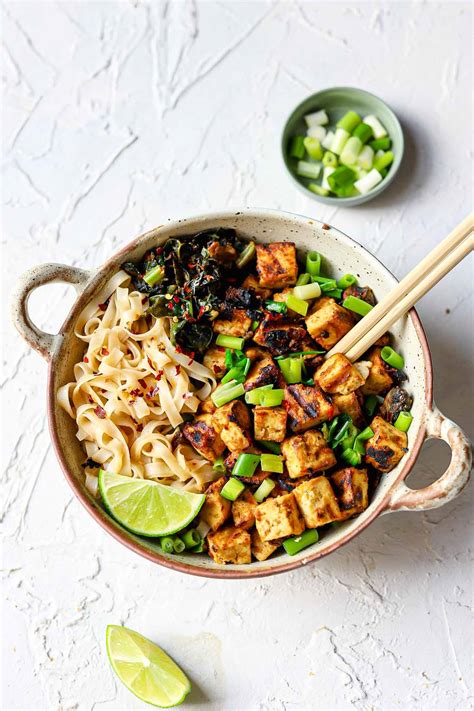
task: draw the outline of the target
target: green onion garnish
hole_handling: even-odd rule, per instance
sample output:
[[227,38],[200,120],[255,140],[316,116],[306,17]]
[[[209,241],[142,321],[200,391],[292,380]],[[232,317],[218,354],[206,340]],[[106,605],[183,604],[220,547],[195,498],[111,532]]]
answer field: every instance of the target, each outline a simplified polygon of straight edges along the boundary
[[165,536],[160,539],[160,545],[162,549],[164,552],[169,554],[174,553],[174,551],[173,540],[171,536]]
[[358,466],[361,462],[361,454],[353,449],[348,448],[343,451],[341,455],[340,455],[342,459],[352,466]]
[[245,395],[245,403],[253,405],[260,405],[261,403],[263,392],[273,389],[273,384],[269,384],[255,388],[246,392]]
[[340,299],[342,296],[342,289],[333,289],[324,292],[325,296],[336,299]]
[[354,275],[350,274],[346,274],[337,281],[337,287],[343,289],[345,289],[349,287],[357,284],[357,279]]
[[373,306],[369,304],[365,301],[357,297],[349,296],[345,298],[342,305],[346,308],[362,316],[364,316],[372,310]]
[[373,394],[370,394],[366,399],[364,404],[364,408],[368,415],[372,416],[377,408],[379,403],[377,396]]
[[288,152],[289,152],[290,157],[301,159],[304,157],[305,151],[304,140],[305,136],[295,136],[291,138]]
[[260,503],[269,495],[276,485],[274,481],[270,478],[266,478],[259,486],[254,493],[254,497],[257,502]]
[[343,128],[337,128],[335,132],[333,140],[331,146],[331,152],[339,156],[341,153],[346,143],[350,136],[349,132]]
[[235,478],[231,477],[226,483],[220,491],[220,495],[224,498],[230,501],[235,501],[246,488],[242,482]]
[[388,137],[381,138],[370,141],[369,145],[374,151],[383,150],[385,151],[390,149],[391,145],[391,139]]
[[214,470],[222,473],[226,471],[226,469],[224,463],[224,459],[222,456],[218,456],[220,457],[217,457],[213,464],[213,468]]
[[278,364],[282,372],[286,382],[289,384],[300,383],[302,378],[302,358],[297,358],[288,357],[278,360]]
[[353,184],[356,178],[355,172],[351,169],[346,166],[340,166],[328,177],[328,181],[331,188],[334,192],[340,188],[344,188]]
[[201,553],[205,551],[204,539],[201,539],[200,543],[196,546],[191,549],[189,549],[189,552],[194,553]]
[[336,123],[337,128],[341,128],[350,133],[352,133],[357,126],[361,123],[361,117],[354,111],[350,110]]
[[309,275],[313,277],[319,275],[321,267],[321,263],[322,259],[321,254],[315,251],[311,251],[307,254],[306,261],[306,271]]
[[347,166],[351,166],[356,163],[358,157],[362,149],[363,145],[359,138],[351,136],[346,143],[342,152],[340,156],[340,161],[343,165]]
[[184,541],[178,536],[176,535],[172,537],[173,548],[175,553],[182,553],[185,549],[185,545]]
[[154,285],[162,280],[165,274],[164,268],[158,265],[146,272],[143,279],[150,287]]
[[257,439],[257,444],[266,449],[274,454],[280,454],[281,452],[281,446],[279,443],[271,441],[258,441]]
[[391,366],[399,370],[403,369],[405,364],[403,356],[402,356],[395,351],[389,346],[384,346],[381,351],[381,356],[384,361]]
[[336,168],[338,165],[338,159],[336,155],[330,151],[326,151],[324,154],[322,161],[324,166],[327,167],[331,167]]
[[220,334],[216,337],[216,345],[231,349],[242,350],[245,340],[246,339],[242,338]]
[[372,127],[362,121],[353,131],[352,135],[360,139],[363,144],[367,142],[373,135]]
[[406,432],[408,431],[413,420],[413,417],[410,412],[402,411],[398,416],[394,424],[395,428],[402,432]]
[[261,454],[261,467],[262,471],[270,472],[275,473],[283,473],[283,460],[281,456],[273,454]]
[[258,328],[259,324],[259,321],[255,320],[252,323],[252,330],[254,331]]
[[330,191],[322,187],[315,183],[309,183],[307,186],[308,189],[318,195],[323,196],[328,196]]
[[[301,300],[303,299],[298,298],[293,294],[289,294],[286,298],[286,306],[291,310],[303,316],[305,316],[308,310],[308,305],[307,301]],[[304,288],[303,286],[299,288]]]
[[273,407],[280,406],[284,398],[284,389],[271,389],[261,392],[260,400],[260,404],[264,407]]
[[184,533],[181,537],[187,549],[193,548],[201,543],[202,537],[196,529],[191,529]]
[[240,269],[251,261],[255,255],[256,252],[255,243],[249,242],[240,254],[235,263],[236,267]]
[[232,475],[238,477],[249,477],[253,475],[260,462],[260,455],[251,454],[245,453],[241,453],[238,458],[234,466],[232,471]]
[[306,285],[311,282],[311,278],[310,274],[306,273],[301,273],[298,278],[296,284],[296,286],[301,286]]
[[322,163],[318,162],[311,163],[311,162],[299,160],[297,164],[296,170],[296,174],[302,177],[313,179],[317,179],[321,171]]
[[216,407],[218,408],[239,397],[245,393],[244,385],[235,381],[231,381],[218,388],[211,394],[211,398]]
[[283,542],[283,546],[286,552],[290,555],[294,555],[309,546],[315,543],[320,539],[316,529],[308,529],[301,534],[301,535],[288,539]]
[[285,302],[282,302],[269,300],[265,302],[265,306],[266,310],[282,314],[285,314],[287,310],[287,306]]
[[381,154],[377,153],[375,156],[373,163],[373,167],[380,172],[392,163],[394,158],[394,155],[392,151],[385,152],[381,152]]
[[[318,298],[321,294],[321,289],[318,283],[315,282],[311,283],[307,283],[303,285],[296,285],[293,290],[294,296],[302,300],[308,300]],[[308,278],[311,277],[307,274]]]
[[320,161],[323,156],[323,151],[320,140],[314,137],[308,136],[304,138],[304,146],[308,154],[313,160]]

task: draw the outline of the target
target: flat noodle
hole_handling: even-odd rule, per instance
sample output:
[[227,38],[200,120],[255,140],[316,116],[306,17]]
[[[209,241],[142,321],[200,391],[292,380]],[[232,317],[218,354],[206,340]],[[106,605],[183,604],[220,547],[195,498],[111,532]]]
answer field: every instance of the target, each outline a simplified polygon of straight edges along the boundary
[[[209,396],[217,382],[208,368],[175,349],[168,335],[168,319],[145,315],[143,294],[129,290],[130,276],[120,270],[104,287],[93,304],[89,304],[78,317],[75,335],[87,344],[83,360],[74,366],[74,381],[58,388],[57,402],[77,423],[77,435],[87,455],[106,470],[134,477],[152,479],[168,485],[198,492],[203,491],[206,483],[216,478],[212,465],[189,446],[180,444],[173,450],[172,443],[174,431],[184,420],[183,415],[196,413],[201,400]],[[85,467],[85,484],[90,493],[97,497],[97,468]]]

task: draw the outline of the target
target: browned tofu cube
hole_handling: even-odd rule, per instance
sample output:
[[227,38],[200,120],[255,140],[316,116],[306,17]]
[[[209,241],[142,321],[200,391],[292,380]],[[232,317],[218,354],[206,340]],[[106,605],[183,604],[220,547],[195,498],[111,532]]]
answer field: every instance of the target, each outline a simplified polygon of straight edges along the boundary
[[360,388],[366,381],[359,371],[346,356],[340,353],[334,355],[329,357],[317,370],[315,374],[315,379],[323,390],[329,393],[346,395]]
[[252,319],[247,314],[245,310],[235,308],[231,310],[231,318],[218,318],[213,323],[213,329],[216,333],[238,337],[245,337],[251,330]]
[[199,408],[199,413],[202,414],[212,414],[215,412],[216,408],[210,396],[200,403]]
[[258,296],[264,299],[268,299],[271,297],[272,293],[271,289],[265,288],[261,286],[256,275],[251,274],[246,277],[242,283],[243,288],[253,288]]
[[362,395],[378,394],[386,392],[393,385],[393,379],[389,374],[386,365],[381,356],[381,347],[375,347],[371,349],[367,355],[367,360],[372,363],[367,380],[361,389]]
[[208,252],[210,257],[221,263],[228,264],[234,261],[237,257],[237,253],[235,249],[231,244],[223,242],[215,241],[208,246]]
[[294,285],[297,279],[298,269],[296,257],[296,248],[294,243],[280,242],[275,242],[268,244],[256,244],[257,265],[256,265],[260,286],[275,289]]
[[359,469],[352,467],[347,467],[331,475],[330,479],[337,496],[341,513],[341,520],[346,519],[365,510],[368,506],[368,477],[366,469]]
[[251,346],[245,349],[244,354],[253,363],[268,357],[268,350],[257,346]]
[[241,528],[230,527],[226,527],[214,533],[210,533],[207,537],[208,549],[210,555],[216,563],[221,564],[231,563],[236,564],[247,564],[251,562],[251,541],[250,534]]
[[231,502],[220,495],[221,491],[226,482],[226,478],[222,477],[211,484],[207,489],[205,493],[206,497],[200,513],[200,519],[209,525],[214,532],[221,527],[230,515],[231,511]]
[[272,355],[280,355],[304,350],[311,346],[308,338],[308,334],[304,326],[298,323],[288,323],[289,320],[276,317],[272,314],[263,319],[253,335],[253,340],[258,344],[267,348]]
[[270,384],[277,385],[281,377],[281,371],[270,356],[266,354],[266,356],[256,360],[253,362],[248,373],[244,386],[245,390],[248,391],[261,386]]
[[258,505],[252,494],[249,490],[245,490],[237,500],[232,503],[232,515],[235,526],[243,529],[248,530],[255,524],[255,511]]
[[333,451],[327,444],[322,434],[319,431],[311,430],[300,435],[296,435],[285,440],[282,445],[282,451],[290,478],[296,478],[321,471],[330,468],[336,464],[336,458]]
[[212,414],[205,413],[196,417],[193,422],[187,423],[183,426],[182,431],[184,436],[188,441],[202,456],[211,461],[215,461],[223,452],[226,446],[214,424]]
[[304,531],[304,523],[296,503],[293,492],[285,495],[268,499],[258,506],[255,513],[256,527],[260,537],[264,541],[273,540],[294,535],[298,535]]
[[266,560],[280,546],[280,542],[270,541],[263,541],[260,537],[258,532],[255,528],[251,533],[251,550],[252,554],[257,560],[262,561]]
[[254,435],[257,440],[281,442],[284,440],[286,434],[287,412],[283,407],[268,407],[256,406],[253,411],[254,419]]
[[217,379],[221,379],[226,372],[225,357],[225,350],[227,349],[214,345],[205,352],[203,359],[203,364],[208,367]]
[[248,410],[245,404],[238,400],[234,400],[215,410],[213,417],[213,423],[219,433],[222,440],[231,452],[239,452],[246,449],[251,445],[251,441],[249,433],[250,425],[250,418]]
[[298,506],[303,516],[307,528],[316,528],[336,520],[340,519],[341,514],[339,506],[331,484],[325,476],[320,476],[304,482],[296,487],[293,492]]
[[344,413],[350,416],[354,425],[360,428],[364,426],[365,422],[365,418],[358,395],[354,392],[347,395],[334,395],[332,398],[334,404],[340,413]]
[[322,297],[316,301],[313,307],[305,319],[307,329],[312,338],[325,350],[329,350],[355,325],[355,319],[351,312],[338,304],[334,299],[327,297]]
[[376,469],[383,472],[389,472],[397,465],[407,451],[408,438],[406,433],[400,431],[377,415],[373,420],[370,426],[374,434],[366,443],[366,448],[365,461]]
[[287,296],[293,293],[293,289],[291,288],[287,288],[283,290],[284,291],[274,293],[272,296],[272,300],[274,301],[281,302],[286,302]]
[[286,385],[285,392],[285,398],[284,405],[287,410],[289,427],[295,432],[300,432],[313,427],[318,424],[334,418],[338,413],[337,409],[333,402],[331,397],[322,391],[317,385],[313,386],[306,386],[302,384]]

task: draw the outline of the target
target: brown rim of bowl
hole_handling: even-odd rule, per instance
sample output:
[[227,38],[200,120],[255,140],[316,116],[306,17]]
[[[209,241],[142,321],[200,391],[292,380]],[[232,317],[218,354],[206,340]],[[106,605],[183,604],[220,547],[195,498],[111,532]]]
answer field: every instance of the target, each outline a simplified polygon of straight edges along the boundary
[[[75,495],[99,525],[118,541],[132,551],[154,563],[178,572],[206,578],[224,579],[244,579],[265,577],[290,571],[304,566],[328,555],[347,543],[358,535],[386,509],[391,491],[407,477],[415,463],[424,441],[426,430],[425,423],[420,429],[409,456],[398,476],[383,499],[370,513],[366,520],[351,532],[346,534],[323,551],[318,551],[302,559],[285,562],[280,565],[247,571],[229,568],[215,569],[197,566],[158,556],[147,550],[131,539],[126,531],[118,529],[111,519],[89,499],[83,487],[70,471],[60,446],[59,439],[53,424],[53,415],[55,407],[55,394],[53,390],[53,368],[55,356],[48,363],[48,377],[47,381],[48,395],[48,426],[55,451],[64,475]],[[416,310],[411,308],[409,314],[421,343],[425,367],[425,404],[428,409],[432,407],[433,385],[432,361],[426,335]],[[119,255],[129,253],[141,239],[155,230],[150,230],[132,241],[116,253],[100,267],[100,273],[110,263],[114,263]],[[338,229],[334,228],[341,234],[359,247],[395,278],[383,263],[367,249]],[[276,212],[281,216],[301,217],[319,225],[325,224],[318,220],[293,213],[268,210],[269,213]],[[70,312],[57,335],[63,334],[71,316]],[[206,216],[189,217],[185,221],[194,221]],[[81,297],[90,289],[86,288]]]

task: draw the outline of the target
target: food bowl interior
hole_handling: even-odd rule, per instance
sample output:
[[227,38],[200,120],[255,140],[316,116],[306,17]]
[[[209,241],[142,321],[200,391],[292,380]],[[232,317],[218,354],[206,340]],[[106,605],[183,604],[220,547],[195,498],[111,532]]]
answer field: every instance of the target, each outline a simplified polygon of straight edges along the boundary
[[[348,206],[361,204],[373,198],[388,187],[394,178],[401,162],[404,149],[403,133],[399,121],[391,109],[380,99],[374,95],[364,90],[348,87],[342,87],[323,90],[312,95],[297,106],[286,122],[282,138],[282,153],[284,162],[292,180],[307,195],[320,202]],[[373,114],[382,122],[392,140],[392,149],[395,157],[387,176],[378,186],[365,195],[345,198],[317,196],[305,187],[312,179],[297,178],[294,173],[295,159],[289,158],[287,149],[289,141],[293,136],[306,134],[307,127],[303,117],[307,114],[322,109],[326,109],[332,126],[349,110],[353,110],[362,117]]]
[[56,404],[54,395],[60,386],[72,380],[74,364],[83,357],[83,343],[73,335],[75,322],[80,311],[91,299],[103,300],[100,290],[125,259],[138,260],[146,250],[163,243],[168,237],[189,235],[217,226],[234,227],[242,237],[263,242],[294,241],[301,255],[309,250],[318,250],[324,257],[324,273],[337,278],[346,273],[356,274],[360,284],[371,286],[379,300],[395,285],[395,279],[370,253],[334,228],[328,229],[316,220],[280,212],[258,210],[245,210],[237,213],[225,212],[167,224],[147,233],[123,250],[98,270],[63,325],[62,332],[65,336],[58,346],[50,372],[50,424],[63,468],[76,493],[95,518],[119,539],[147,557],[190,573],[223,577],[263,575],[298,566],[331,551],[344,539],[350,538],[384,508],[384,498],[397,479],[406,474],[411,466],[410,460],[417,454],[412,449],[422,436],[425,405],[430,390],[420,328],[416,317],[409,316],[400,320],[391,330],[395,338],[395,347],[405,358],[408,381],[406,387],[414,397],[413,413],[414,419],[409,432],[409,453],[393,471],[384,475],[367,510],[359,516],[325,532],[318,543],[293,557],[280,553],[263,562],[256,561],[249,565],[217,565],[206,555],[166,555],[152,539],[141,538],[128,532],[111,518],[98,500],[94,500],[85,489],[83,471],[84,453],[77,439],[75,422]]

